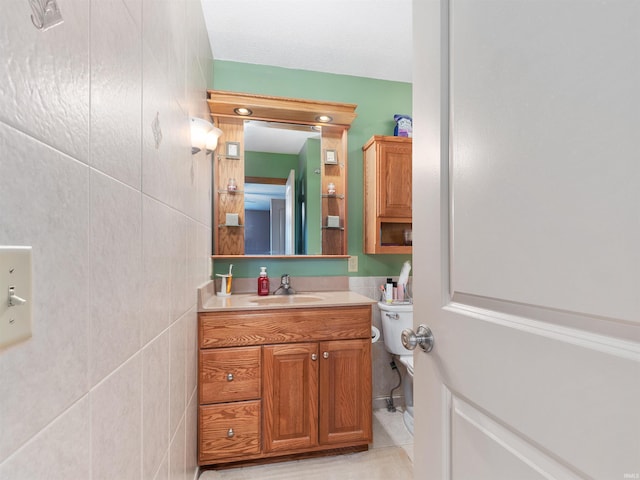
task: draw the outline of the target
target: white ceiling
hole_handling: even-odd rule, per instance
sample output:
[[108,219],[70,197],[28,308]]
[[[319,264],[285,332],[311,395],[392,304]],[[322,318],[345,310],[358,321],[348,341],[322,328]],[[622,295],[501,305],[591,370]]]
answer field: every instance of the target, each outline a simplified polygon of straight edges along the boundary
[[377,79],[407,82],[412,82],[412,49],[411,0],[201,0],[214,59],[373,78]]

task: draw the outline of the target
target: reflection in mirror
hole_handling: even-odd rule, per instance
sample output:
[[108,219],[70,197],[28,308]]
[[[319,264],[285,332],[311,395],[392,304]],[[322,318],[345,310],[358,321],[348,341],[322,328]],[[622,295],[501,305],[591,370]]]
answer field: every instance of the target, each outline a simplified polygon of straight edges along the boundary
[[321,214],[321,203],[320,147],[321,131],[318,127],[282,123],[246,120],[244,126],[245,166],[245,254],[257,255],[322,254]]

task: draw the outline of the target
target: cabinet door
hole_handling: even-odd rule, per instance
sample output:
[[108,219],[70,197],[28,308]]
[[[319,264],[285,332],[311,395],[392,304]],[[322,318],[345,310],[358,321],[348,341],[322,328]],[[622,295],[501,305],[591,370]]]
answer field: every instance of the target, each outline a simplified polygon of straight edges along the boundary
[[263,378],[264,452],[295,450],[317,446],[318,388],[318,343],[302,343],[264,346],[263,351]]
[[371,346],[371,342],[369,339],[320,342],[320,444],[334,444],[360,442],[371,442],[372,435]]
[[378,165],[379,179],[378,215],[384,217],[395,217],[412,218],[412,168],[411,143],[401,144],[394,142],[381,142],[379,146]]

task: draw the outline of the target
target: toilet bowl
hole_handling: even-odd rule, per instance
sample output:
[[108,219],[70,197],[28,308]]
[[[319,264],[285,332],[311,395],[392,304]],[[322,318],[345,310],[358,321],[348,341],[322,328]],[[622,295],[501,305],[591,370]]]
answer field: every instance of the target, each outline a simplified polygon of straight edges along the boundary
[[405,410],[403,414],[404,423],[408,431],[413,435],[413,413],[414,409],[413,404],[413,351],[407,349],[402,345],[401,338],[401,334],[404,329],[413,329],[413,304],[390,304],[383,302],[379,302],[378,306],[381,312],[382,326],[385,347],[388,352],[399,357],[399,362],[405,368],[400,368],[405,402]]

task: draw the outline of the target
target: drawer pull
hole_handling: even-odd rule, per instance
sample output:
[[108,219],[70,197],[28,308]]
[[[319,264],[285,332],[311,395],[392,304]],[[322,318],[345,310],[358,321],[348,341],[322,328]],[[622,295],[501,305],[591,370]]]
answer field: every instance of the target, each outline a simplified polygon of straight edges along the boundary
[[326,350],[323,354],[323,358],[325,359],[329,358],[329,352],[326,352]]
[[230,429],[227,432],[227,438],[233,438],[235,434],[234,430],[232,428],[228,428]]
[[234,376],[233,373],[229,373],[226,375],[227,381],[229,381],[230,382],[234,380]]
[[313,353],[311,356],[311,360],[314,361],[318,360],[317,359],[317,354]]

